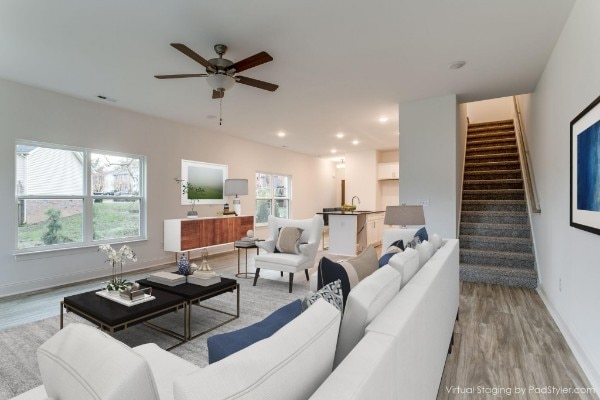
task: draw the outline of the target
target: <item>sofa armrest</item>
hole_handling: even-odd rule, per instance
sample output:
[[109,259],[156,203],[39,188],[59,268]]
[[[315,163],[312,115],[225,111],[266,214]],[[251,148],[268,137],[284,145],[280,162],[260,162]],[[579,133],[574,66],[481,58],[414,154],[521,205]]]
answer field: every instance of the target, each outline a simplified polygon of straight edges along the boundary
[[275,249],[275,240],[266,240],[262,241],[256,242],[257,247],[264,250],[269,253],[273,253]]

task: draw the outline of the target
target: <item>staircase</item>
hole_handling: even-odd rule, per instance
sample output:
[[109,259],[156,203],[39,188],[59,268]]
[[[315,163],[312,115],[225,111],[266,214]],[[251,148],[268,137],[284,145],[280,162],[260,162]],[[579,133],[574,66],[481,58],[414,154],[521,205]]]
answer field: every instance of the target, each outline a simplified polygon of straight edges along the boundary
[[460,231],[460,277],[462,281],[492,283],[530,288],[537,288],[537,276],[528,213],[516,139],[512,120],[474,124],[469,124],[467,138]]

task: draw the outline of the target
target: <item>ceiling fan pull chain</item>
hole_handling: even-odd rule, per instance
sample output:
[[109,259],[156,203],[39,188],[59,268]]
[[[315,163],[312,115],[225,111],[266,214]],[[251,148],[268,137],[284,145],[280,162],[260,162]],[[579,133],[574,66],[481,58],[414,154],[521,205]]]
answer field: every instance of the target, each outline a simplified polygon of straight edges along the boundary
[[219,100],[220,106],[219,104],[220,109],[219,112],[219,124],[221,127],[222,123],[222,98],[220,98]]

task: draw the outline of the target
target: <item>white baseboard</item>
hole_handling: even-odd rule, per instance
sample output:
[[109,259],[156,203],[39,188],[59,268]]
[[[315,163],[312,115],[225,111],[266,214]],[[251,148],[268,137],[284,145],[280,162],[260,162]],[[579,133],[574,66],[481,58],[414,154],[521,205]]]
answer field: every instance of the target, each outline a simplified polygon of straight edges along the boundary
[[594,364],[587,356],[585,352],[581,347],[577,339],[573,334],[552,303],[543,290],[539,285],[537,291],[550,314],[554,320],[583,371],[593,388],[600,391],[600,371],[596,368]]

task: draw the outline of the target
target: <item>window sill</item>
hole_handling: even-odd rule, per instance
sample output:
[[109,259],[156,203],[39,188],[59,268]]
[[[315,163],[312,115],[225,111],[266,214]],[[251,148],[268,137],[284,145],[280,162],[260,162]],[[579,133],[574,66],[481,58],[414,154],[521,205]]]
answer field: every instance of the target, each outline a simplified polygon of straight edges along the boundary
[[34,248],[20,250],[16,250],[13,254],[17,262],[53,257],[60,257],[79,254],[88,253],[90,248],[97,248],[103,244],[119,245],[124,244],[144,242],[148,240],[146,237],[137,237],[137,238],[97,241],[93,243],[79,243],[75,245],[67,247],[38,249]]

